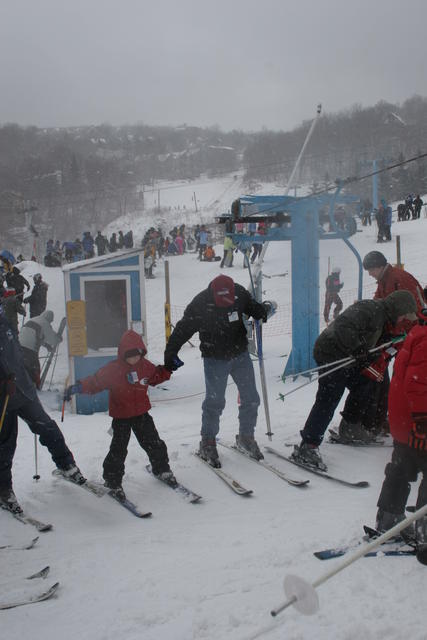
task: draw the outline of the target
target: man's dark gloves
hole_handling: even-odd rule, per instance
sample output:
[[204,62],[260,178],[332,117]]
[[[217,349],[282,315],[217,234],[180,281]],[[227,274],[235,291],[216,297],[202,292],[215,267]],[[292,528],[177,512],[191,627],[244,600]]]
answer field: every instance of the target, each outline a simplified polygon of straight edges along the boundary
[[267,319],[272,316],[275,312],[277,308],[277,303],[273,301],[265,301],[261,303],[263,307],[265,312],[261,319],[264,323],[267,322]]
[[368,347],[365,342],[358,346],[351,354],[355,361],[355,366],[362,369],[368,366],[376,356],[370,353]]
[[176,355],[170,354],[165,354],[164,361],[164,366],[167,370],[171,372],[175,371],[180,367],[184,365],[184,362],[179,359]]
[[82,384],[78,381],[76,384],[68,386],[65,390],[64,393],[64,400],[67,402],[71,400],[72,395],[83,392],[82,391]]

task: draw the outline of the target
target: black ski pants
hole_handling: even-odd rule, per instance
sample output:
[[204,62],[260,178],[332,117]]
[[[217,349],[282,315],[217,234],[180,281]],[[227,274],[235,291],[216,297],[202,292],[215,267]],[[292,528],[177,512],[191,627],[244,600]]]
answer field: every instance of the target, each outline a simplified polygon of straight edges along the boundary
[[109,451],[103,463],[103,476],[106,483],[111,487],[116,487],[121,486],[123,477],[125,472],[125,464],[131,432],[133,432],[139,444],[147,454],[152,467],[153,473],[157,475],[170,470],[167,449],[165,442],[161,440],[155,427],[153,419],[149,413],[146,413],[141,415],[124,419],[113,419],[112,424],[112,428],[113,434]]
[[414,449],[405,444],[395,441],[391,461],[385,466],[385,476],[377,505],[380,510],[403,516],[410,491],[410,483],[416,481],[419,473],[422,473],[423,477],[419,486],[416,506],[417,510],[427,504],[427,452]]
[[[370,381],[367,377],[362,375],[359,368],[347,366],[342,368],[319,379],[315,402],[311,410],[301,434],[303,441],[317,446],[321,444],[324,434],[334,415],[336,409],[346,388],[350,390],[342,414],[343,418],[350,423],[360,423],[366,411],[366,397],[371,388]],[[325,374],[327,370],[321,370],[321,374]],[[318,361],[318,365],[326,364]]]
[[12,488],[12,465],[17,443],[18,425],[18,416],[26,422],[33,433],[39,436],[40,444],[47,447],[54,461],[58,468],[64,468],[75,462],[73,456],[66,444],[63,435],[56,422],[47,415],[38,399],[24,402],[19,408],[11,410],[7,409],[2,429],[0,433],[0,488]]

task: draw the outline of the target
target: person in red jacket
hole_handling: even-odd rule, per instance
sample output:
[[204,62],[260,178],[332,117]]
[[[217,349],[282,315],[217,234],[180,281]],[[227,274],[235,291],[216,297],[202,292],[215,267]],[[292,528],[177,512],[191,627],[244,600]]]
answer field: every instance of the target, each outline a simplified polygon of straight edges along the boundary
[[64,396],[65,400],[70,400],[72,395],[77,393],[95,394],[105,390],[109,390],[109,414],[112,418],[112,438],[109,451],[103,463],[103,475],[105,484],[120,501],[126,499],[122,486],[129,440],[132,430],[141,447],[147,452],[152,468],[153,474],[172,485],[176,480],[170,468],[166,444],[159,436],[152,417],[148,412],[151,406],[147,391],[149,386],[154,386],[170,378],[172,370],[176,369],[178,365],[168,368],[162,365],[156,366],[144,357],[147,351],[141,336],[132,330],[128,330],[122,336],[118,349],[118,358],[102,367],[93,375],[78,381],[66,389]]
[[[393,375],[390,386],[388,402],[390,429],[393,440],[393,451],[391,461],[385,466],[385,477],[377,504],[378,508],[376,527],[382,532],[390,528],[405,518],[405,509],[410,491],[410,483],[416,481],[420,472],[423,477],[419,486],[416,506],[417,510],[427,504],[427,327],[424,323],[413,328],[405,340],[396,359]],[[416,522],[417,557],[423,564],[427,564],[427,516]]]
[[[386,258],[380,251],[371,251],[363,258],[363,267],[377,282],[377,288],[373,299],[384,299],[395,290],[407,290],[412,293],[417,304],[417,311],[419,315],[426,305],[426,301],[423,288],[416,278],[402,268],[394,267],[388,263]],[[379,435],[389,432],[387,416],[387,404],[389,381],[388,369],[385,369],[383,381],[376,388],[372,401],[377,403],[378,411],[371,429]],[[388,326],[388,333],[394,336],[409,333],[413,325],[410,321],[405,320],[392,327]]]

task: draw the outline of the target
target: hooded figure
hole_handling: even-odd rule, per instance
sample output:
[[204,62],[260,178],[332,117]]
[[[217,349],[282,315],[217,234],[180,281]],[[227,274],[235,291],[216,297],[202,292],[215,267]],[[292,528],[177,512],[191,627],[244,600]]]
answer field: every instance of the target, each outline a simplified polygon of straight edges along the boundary
[[101,368],[93,375],[86,378],[67,388],[65,398],[69,400],[74,393],[96,394],[105,390],[109,391],[109,415],[113,418],[112,423],[113,435],[109,451],[103,463],[105,484],[109,487],[114,497],[122,501],[126,499],[122,486],[122,480],[125,470],[125,463],[130,436],[132,430],[140,445],[148,455],[154,475],[168,483],[176,486],[176,481],[170,469],[166,445],[160,438],[151,416],[148,412],[151,407],[147,387],[156,385],[170,378],[172,371],[161,365],[156,366],[145,358],[146,348],[141,336],[131,329],[122,335],[118,349],[118,357]]
[[273,305],[268,302],[260,303],[255,300],[244,287],[236,283],[229,276],[221,275],[211,281],[208,287],[197,295],[185,309],[183,317],[177,324],[168,341],[165,352],[165,366],[172,366],[181,347],[198,331],[200,339],[200,348],[204,364],[206,395],[202,407],[202,418],[201,439],[199,452],[201,457],[215,467],[221,466],[216,446],[215,438],[219,431],[219,418],[225,406],[225,393],[228,379],[230,375],[238,387],[240,396],[239,419],[239,433],[236,437],[236,444],[257,460],[264,458],[254,438],[258,407],[260,401],[256,388],[253,367],[247,348],[248,344],[246,329],[242,315],[251,316],[257,320],[267,321],[267,316]]
[[[366,400],[372,381],[361,372],[380,356],[380,351],[369,353],[377,345],[385,342],[389,337],[389,329],[405,318],[413,322],[417,319],[417,306],[413,295],[407,291],[395,291],[383,300],[364,300],[357,302],[346,309],[320,334],[315,343],[313,352],[316,363],[320,366],[348,357],[354,359],[351,363],[319,378],[316,399],[301,433],[302,442],[294,448],[292,456],[296,461],[326,470],[326,466],[321,459],[318,448],[346,388],[350,390],[342,414],[344,423],[339,427],[349,427],[350,432],[359,439],[361,435],[353,425],[359,425],[364,417],[371,419],[365,414],[368,408]],[[376,413],[376,404],[373,409]],[[322,371],[325,375],[327,370]]]
[[54,351],[62,339],[53,329],[51,325],[54,319],[54,313],[50,310],[46,310],[41,315],[31,318],[21,329],[19,336],[19,341],[21,345],[24,356],[24,364],[30,376],[37,388],[40,386],[40,373],[39,350],[42,345],[49,351]]

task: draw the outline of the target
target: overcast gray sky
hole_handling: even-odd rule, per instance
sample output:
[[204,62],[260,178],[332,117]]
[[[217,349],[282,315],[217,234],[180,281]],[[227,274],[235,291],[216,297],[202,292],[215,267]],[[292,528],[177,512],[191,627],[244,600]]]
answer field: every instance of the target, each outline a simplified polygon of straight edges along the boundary
[[401,102],[415,93],[427,95],[426,57],[427,53],[427,0],[255,0],[13,0],[0,0],[0,123],[15,122],[23,125],[62,126],[103,123],[120,124],[141,122],[158,125],[188,124],[202,126],[218,124],[223,129],[259,130],[263,127],[286,130],[314,116],[318,101],[330,112],[358,103],[369,105],[383,99],[393,102]]

